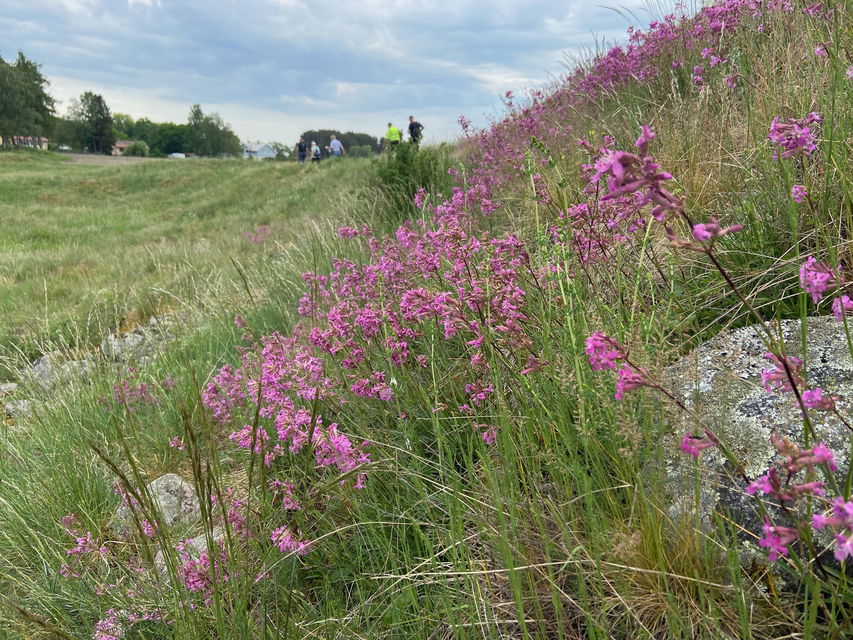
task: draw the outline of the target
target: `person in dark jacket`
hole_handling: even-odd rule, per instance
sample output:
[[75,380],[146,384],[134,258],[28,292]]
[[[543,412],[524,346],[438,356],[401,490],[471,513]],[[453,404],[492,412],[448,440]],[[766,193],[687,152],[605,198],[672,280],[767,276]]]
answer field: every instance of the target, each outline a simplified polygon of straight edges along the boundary
[[298,157],[298,163],[304,163],[307,156],[308,146],[302,136],[296,146]]
[[408,131],[409,129],[410,142],[418,145],[422,137],[422,131],[425,127],[423,125],[415,120],[413,116],[409,115],[409,120]]

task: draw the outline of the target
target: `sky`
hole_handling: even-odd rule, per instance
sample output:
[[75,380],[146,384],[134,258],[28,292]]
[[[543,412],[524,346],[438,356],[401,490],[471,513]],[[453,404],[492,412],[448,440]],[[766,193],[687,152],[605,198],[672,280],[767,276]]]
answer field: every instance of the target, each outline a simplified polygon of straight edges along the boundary
[[423,124],[426,143],[453,139],[460,133],[457,118],[463,114],[479,126],[502,113],[501,95],[508,89],[518,93],[545,86],[564,73],[572,56],[589,55],[600,42],[622,42],[628,24],[644,27],[673,2],[659,0],[653,13],[644,8],[646,0],[617,0],[612,4],[575,0],[0,0],[0,57],[11,60],[19,50],[41,65],[62,114],[71,100],[87,90],[103,95],[111,110],[157,121],[185,122],[191,105],[199,102],[205,112],[218,112],[242,140],[293,143],[302,131],[320,128],[359,131],[382,136],[389,121],[403,129],[410,114]]

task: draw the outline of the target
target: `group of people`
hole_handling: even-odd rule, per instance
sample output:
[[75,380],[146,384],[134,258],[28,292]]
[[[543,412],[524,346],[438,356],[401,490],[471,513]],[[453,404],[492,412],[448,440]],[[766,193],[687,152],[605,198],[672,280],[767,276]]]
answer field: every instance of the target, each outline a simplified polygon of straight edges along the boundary
[[[319,163],[322,157],[322,151],[315,141],[311,140],[310,147],[305,141],[301,136],[299,141],[296,145],[297,158],[299,163],[304,164],[309,157],[311,163]],[[403,139],[403,132],[389,122],[385,137],[386,149],[391,149],[397,146]],[[408,130],[410,143],[418,145],[422,138],[423,125],[415,120],[413,116],[409,116]],[[346,150],[341,142],[332,134],[329,145],[324,148],[329,157],[339,157],[345,154]]]
[[[385,136],[386,148],[392,148],[397,146],[403,139],[403,135],[402,131],[389,122]],[[409,122],[408,129],[410,142],[415,145],[419,144],[422,137],[423,125],[415,120],[413,116],[409,116]]]
[[[310,144],[310,151],[305,139],[301,137],[296,146],[297,155],[299,163],[304,164],[310,153],[310,162],[315,163],[321,161],[322,153],[320,148],[313,139]],[[325,148],[329,157],[341,157],[345,152],[345,148],[339,139],[333,134],[328,145]]]

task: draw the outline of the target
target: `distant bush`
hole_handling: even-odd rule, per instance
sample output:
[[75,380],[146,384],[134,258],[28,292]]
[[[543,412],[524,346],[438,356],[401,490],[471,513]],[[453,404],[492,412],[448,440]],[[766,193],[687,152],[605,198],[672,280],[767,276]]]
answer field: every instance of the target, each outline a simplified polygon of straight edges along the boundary
[[357,145],[350,148],[349,153],[350,157],[363,158],[370,157],[375,154],[373,154],[373,148],[369,145]]
[[136,141],[131,144],[123,153],[122,155],[127,156],[148,157],[149,153],[149,149],[146,143],[142,141]]
[[421,147],[407,143],[403,143],[385,153],[379,163],[376,171],[375,184],[388,199],[387,211],[398,221],[417,214],[413,198],[420,188],[432,193],[449,193],[454,183],[447,171],[451,165],[449,145],[443,144],[437,147]]

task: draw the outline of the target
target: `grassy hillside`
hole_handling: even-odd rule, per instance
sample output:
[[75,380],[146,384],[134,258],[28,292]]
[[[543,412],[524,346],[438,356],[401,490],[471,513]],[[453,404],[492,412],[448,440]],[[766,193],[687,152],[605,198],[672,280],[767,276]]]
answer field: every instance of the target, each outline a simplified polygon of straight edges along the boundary
[[[245,288],[262,292],[253,305],[237,293],[151,366],[137,371],[104,363],[88,382],[37,406],[36,418],[13,425],[3,444],[0,475],[0,632],[12,637],[84,637],[195,638],[848,638],[853,620],[847,545],[853,544],[848,451],[818,444],[827,422],[845,417],[846,402],[833,406],[834,388],[811,388],[807,368],[785,354],[768,321],[833,313],[849,324],[849,230],[853,221],[853,37],[851,5],[725,0],[689,17],[667,16],[539,94],[508,100],[506,117],[482,131],[468,131],[445,184],[442,152],[408,149],[367,167],[361,196],[325,213],[317,233],[245,273]],[[688,410],[683,418],[662,372],[665,366],[725,327],[758,323],[767,328],[767,392],[789,398],[802,412],[803,432],[793,445],[778,442],[780,466],[762,476],[737,456],[738,446]],[[691,460],[696,490],[713,482],[713,461],[726,461],[738,494],[766,524],[753,531],[719,511],[703,523],[698,510],[678,518],[671,508],[672,459]],[[167,527],[143,487],[168,470],[194,483],[204,508],[199,522]],[[110,524],[122,493],[136,512],[133,530],[118,536]],[[204,534],[201,556],[191,555],[178,541]],[[819,531],[830,531],[822,559],[815,546]],[[153,566],[157,551],[167,557],[165,576]]]
[[315,218],[333,210],[364,181],[366,163],[351,161],[320,167],[306,167],[291,163],[252,163],[236,161],[149,161],[130,165],[104,166],[75,164],[56,154],[21,152],[0,154],[0,215],[5,229],[0,239],[0,343],[12,343],[34,357],[45,340],[62,340],[69,344],[98,338],[111,328],[129,328],[151,315],[191,305],[196,297],[214,298],[224,279],[232,281],[235,275],[232,259],[242,261],[258,254],[283,251],[307,235]]

